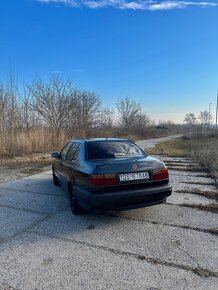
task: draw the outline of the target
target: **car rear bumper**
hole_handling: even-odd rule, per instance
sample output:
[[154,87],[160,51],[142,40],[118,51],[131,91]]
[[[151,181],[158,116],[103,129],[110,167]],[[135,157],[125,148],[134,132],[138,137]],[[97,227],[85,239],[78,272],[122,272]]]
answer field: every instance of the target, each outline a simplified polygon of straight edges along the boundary
[[94,193],[86,190],[75,187],[76,195],[79,201],[85,208],[94,209],[110,209],[121,210],[137,208],[159,204],[165,202],[167,197],[171,195],[172,187],[169,184],[147,188],[141,188],[124,190],[120,191]]

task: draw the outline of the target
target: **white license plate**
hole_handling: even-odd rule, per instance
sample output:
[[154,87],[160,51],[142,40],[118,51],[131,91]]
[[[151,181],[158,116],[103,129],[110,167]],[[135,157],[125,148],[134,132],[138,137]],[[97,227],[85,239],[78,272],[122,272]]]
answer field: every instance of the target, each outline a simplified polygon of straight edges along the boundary
[[142,180],[146,180],[149,179],[149,173],[147,172],[139,172],[135,173],[131,173],[121,174],[119,175],[119,179],[121,182],[124,181]]

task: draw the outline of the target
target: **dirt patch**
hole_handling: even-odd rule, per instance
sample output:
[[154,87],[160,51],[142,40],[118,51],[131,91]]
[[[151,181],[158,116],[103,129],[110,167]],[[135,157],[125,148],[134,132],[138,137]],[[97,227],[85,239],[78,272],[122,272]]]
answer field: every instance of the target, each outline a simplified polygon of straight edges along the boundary
[[0,182],[2,182],[11,180],[28,176],[30,175],[39,173],[50,169],[51,167],[51,162],[50,155],[48,154],[35,154],[28,156],[29,155],[24,156],[21,156],[13,158],[2,158],[0,161],[1,161],[0,170]]
[[5,156],[1,156],[0,161],[1,166],[5,166],[8,168],[12,168],[15,166],[20,166],[29,164],[29,165],[38,163],[46,165],[51,160],[50,158],[50,154],[48,153],[43,153],[45,154],[39,153],[29,155],[27,154],[19,156],[10,156],[12,157]]
[[[35,165],[34,165],[31,167],[28,166],[20,171],[22,173],[29,175],[31,175],[39,173],[45,170],[45,166],[41,165],[37,165],[39,164]],[[50,165],[49,163],[46,167],[46,169],[48,165]]]

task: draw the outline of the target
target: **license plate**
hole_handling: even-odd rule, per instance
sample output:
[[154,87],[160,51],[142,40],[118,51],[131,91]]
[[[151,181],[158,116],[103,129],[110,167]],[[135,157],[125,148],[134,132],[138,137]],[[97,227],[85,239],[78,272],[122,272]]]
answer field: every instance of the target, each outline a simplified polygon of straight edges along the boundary
[[124,181],[142,180],[146,180],[149,179],[149,173],[147,172],[139,172],[135,173],[131,173],[121,174],[119,175],[119,179],[121,182]]

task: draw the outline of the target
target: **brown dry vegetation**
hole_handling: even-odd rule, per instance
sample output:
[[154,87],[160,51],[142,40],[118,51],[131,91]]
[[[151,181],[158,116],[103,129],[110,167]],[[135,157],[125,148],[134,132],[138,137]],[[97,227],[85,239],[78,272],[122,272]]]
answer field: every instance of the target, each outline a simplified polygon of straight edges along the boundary
[[213,131],[210,133],[202,133],[194,134],[187,136],[183,136],[182,141],[183,145],[187,149],[185,149],[188,154],[203,168],[214,178],[217,184],[218,180],[218,132]]
[[199,134],[194,136],[194,138],[183,138],[183,141],[186,142],[190,149],[190,152],[193,159],[194,159],[208,172],[218,181],[218,133],[214,134]]
[[17,128],[13,133],[9,130],[5,131],[0,131],[0,160],[13,158],[16,156],[28,156],[35,153],[47,153],[55,150],[59,150],[65,144],[67,140],[73,139],[86,138],[104,137],[127,138],[133,140],[143,139],[164,136],[165,134],[155,128],[149,127],[146,128],[146,133],[143,135],[135,133],[129,132],[121,128],[105,129],[101,128],[95,129],[89,129],[88,131],[78,130],[65,130],[63,129],[58,132],[54,129],[50,128],[43,127],[39,128],[33,128],[28,131],[22,128]]

